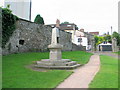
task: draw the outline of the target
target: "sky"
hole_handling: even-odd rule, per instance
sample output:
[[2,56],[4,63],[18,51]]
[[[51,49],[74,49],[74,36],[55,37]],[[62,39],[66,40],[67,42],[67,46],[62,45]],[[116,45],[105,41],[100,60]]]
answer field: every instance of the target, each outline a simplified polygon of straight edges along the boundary
[[[118,31],[118,1],[120,1],[120,0],[32,0],[32,22],[38,13],[39,14],[44,18],[45,25],[46,24],[55,24],[57,18],[58,19],[62,22],[67,21],[71,23],[75,23],[79,28],[79,29],[83,28],[86,32],[91,32],[98,31],[101,33],[99,34],[107,33],[109,31],[111,35],[111,26],[113,27],[113,31]],[[4,0],[0,0],[2,2],[4,2]]]

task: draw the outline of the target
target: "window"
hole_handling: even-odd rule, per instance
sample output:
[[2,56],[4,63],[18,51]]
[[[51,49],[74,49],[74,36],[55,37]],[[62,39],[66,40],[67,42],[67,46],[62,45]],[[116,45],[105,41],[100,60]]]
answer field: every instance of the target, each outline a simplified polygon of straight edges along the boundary
[[78,42],[82,42],[82,38],[78,38]]

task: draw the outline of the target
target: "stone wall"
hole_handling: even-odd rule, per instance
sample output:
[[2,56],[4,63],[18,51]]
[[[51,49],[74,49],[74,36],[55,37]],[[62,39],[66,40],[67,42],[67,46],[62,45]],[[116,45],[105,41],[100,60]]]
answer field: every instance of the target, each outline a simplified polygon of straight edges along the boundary
[[[51,42],[51,38],[52,28],[49,26],[44,25],[36,24],[32,22],[21,19],[16,22],[16,29],[13,34],[10,38],[8,42],[5,47],[5,49],[3,49],[3,54],[15,53],[22,52],[40,51],[48,51],[48,46]],[[64,31],[62,31],[60,29],[60,44],[64,45],[63,46],[63,51],[71,51],[72,49],[71,35],[72,34]]]
[[[4,50],[3,48],[2,50],[3,55],[7,54],[23,52],[37,52],[41,51],[41,52],[45,51],[49,51],[49,49],[47,48],[50,43],[51,43],[52,27],[50,26],[37,24],[26,20],[21,19],[16,22],[16,29],[13,33],[9,40],[5,46]],[[76,45],[73,46],[71,38],[71,33],[70,33],[60,30],[60,44],[64,45],[63,46],[63,47],[62,51],[66,51],[79,50],[83,50],[82,48],[84,47],[78,47],[77,45],[75,46]]]
[[75,44],[72,43],[72,51],[86,51],[86,46],[79,46]]
[[60,30],[60,44],[63,45],[63,49],[61,50],[66,51],[71,51],[72,49],[72,37],[71,36],[72,34],[68,32],[66,32],[62,30]]

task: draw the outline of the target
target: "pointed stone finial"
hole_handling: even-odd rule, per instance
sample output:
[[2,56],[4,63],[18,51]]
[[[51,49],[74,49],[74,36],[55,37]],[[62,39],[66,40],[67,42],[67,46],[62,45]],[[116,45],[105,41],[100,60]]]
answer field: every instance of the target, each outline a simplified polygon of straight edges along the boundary
[[56,27],[59,28],[60,26],[60,20],[58,18],[56,21]]
[[116,41],[117,39],[114,37],[113,39]]

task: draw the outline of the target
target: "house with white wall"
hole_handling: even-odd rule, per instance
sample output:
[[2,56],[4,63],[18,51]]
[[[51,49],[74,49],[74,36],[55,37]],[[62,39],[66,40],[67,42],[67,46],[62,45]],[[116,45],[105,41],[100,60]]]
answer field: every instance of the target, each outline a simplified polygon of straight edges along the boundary
[[74,44],[79,45],[86,46],[86,51],[88,46],[88,41],[86,35],[85,37],[84,31],[80,31],[83,29],[80,30],[76,30],[74,36],[73,40],[74,38],[73,42]]
[[72,33],[72,42],[77,45],[87,46],[86,47],[86,51],[88,48],[88,40],[86,36],[85,37],[84,29],[79,29],[81,30],[64,30],[71,33]]

